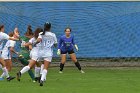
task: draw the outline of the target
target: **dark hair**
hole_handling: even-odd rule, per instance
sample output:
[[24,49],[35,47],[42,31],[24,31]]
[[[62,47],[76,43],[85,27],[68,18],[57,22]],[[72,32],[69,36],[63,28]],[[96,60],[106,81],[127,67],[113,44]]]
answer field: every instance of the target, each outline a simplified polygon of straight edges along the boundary
[[41,28],[37,28],[34,33],[34,38],[37,39],[39,35],[40,32],[43,32],[43,29]]
[[11,33],[10,31],[8,35],[11,37],[13,37],[14,33],[13,30]]
[[4,29],[4,25],[0,25],[0,31],[3,27]]
[[50,31],[51,27],[51,23],[50,22],[46,22],[44,25],[44,30],[42,34],[43,35],[44,35],[46,31]]
[[26,35],[28,36],[33,35],[33,31],[32,30],[31,25],[28,25],[27,30],[25,34]]
[[67,27],[67,28],[66,27],[64,31],[66,32],[67,29],[69,29],[71,33],[71,31],[72,31],[70,27]]

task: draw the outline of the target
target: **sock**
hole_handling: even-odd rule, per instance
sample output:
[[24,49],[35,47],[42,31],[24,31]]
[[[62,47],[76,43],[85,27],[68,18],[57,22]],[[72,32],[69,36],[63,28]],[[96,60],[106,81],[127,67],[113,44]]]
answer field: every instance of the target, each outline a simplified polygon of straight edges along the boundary
[[29,72],[28,73],[32,79],[33,81],[35,78],[33,71],[31,69],[27,71]]
[[46,77],[48,71],[45,69],[42,71],[41,81],[44,81]]
[[10,77],[9,76],[8,71],[6,67],[4,67],[3,69],[2,67],[3,73],[5,73],[6,78]]
[[21,73],[22,74],[28,71],[29,69],[30,71],[30,67],[28,66],[26,66],[20,71]]
[[0,77],[3,78],[6,76],[4,72],[3,72],[1,76]]
[[62,71],[64,67],[64,64],[60,63],[60,71]]
[[81,66],[80,66],[79,62],[76,62],[75,64],[78,69],[81,70]]
[[35,67],[35,77],[39,77],[40,76],[40,72],[41,68],[39,67]]
[[2,65],[0,63],[0,69],[2,69]]
[[44,64],[42,64],[41,67],[40,74],[42,75],[43,70],[44,68]]

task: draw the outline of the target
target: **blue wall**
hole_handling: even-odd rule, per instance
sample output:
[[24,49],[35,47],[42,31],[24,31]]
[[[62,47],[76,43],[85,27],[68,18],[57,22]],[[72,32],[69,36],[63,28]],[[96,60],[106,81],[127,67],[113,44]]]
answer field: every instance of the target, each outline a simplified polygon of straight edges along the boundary
[[80,51],[76,53],[78,57],[136,57],[140,56],[140,2],[40,2],[42,3],[36,2],[23,2],[19,3],[14,2],[8,3],[9,2],[3,3],[1,1],[0,6],[0,23],[1,23],[5,24],[7,33],[13,30],[15,26],[17,26],[22,34],[23,35],[26,30],[28,24],[31,24],[33,28],[34,31],[37,26],[43,26],[44,22],[49,21],[51,22],[53,26],[52,31],[56,34],[58,38],[62,35],[64,34],[64,29],[66,26],[70,26],[72,28],[72,32],[75,36],[76,41],[79,46]]

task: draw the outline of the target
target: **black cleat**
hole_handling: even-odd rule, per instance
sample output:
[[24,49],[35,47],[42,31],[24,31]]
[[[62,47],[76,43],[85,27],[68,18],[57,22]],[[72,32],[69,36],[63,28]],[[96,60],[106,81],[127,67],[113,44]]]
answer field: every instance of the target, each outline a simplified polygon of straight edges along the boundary
[[36,82],[40,80],[38,79],[41,77],[36,77],[34,78]]
[[18,72],[17,75],[17,80],[20,81],[21,76],[21,72]]
[[44,81],[40,80],[40,86],[43,86],[43,82]]
[[14,79],[14,78],[16,78],[11,76],[7,78],[7,81],[10,81]]
[[38,79],[38,83],[40,83],[41,79],[41,75]]
[[38,81],[38,77],[35,77],[34,80],[37,81]]

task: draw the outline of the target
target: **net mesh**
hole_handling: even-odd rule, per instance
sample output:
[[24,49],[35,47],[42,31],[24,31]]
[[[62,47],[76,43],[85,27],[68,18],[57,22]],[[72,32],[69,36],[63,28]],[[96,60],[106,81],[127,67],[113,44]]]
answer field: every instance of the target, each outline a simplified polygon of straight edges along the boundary
[[[139,57],[140,55],[140,25],[139,27],[140,21],[140,2],[11,2],[1,2],[0,5],[0,23],[4,24],[5,26],[6,33],[10,32],[11,30],[12,32],[15,27],[18,27],[20,32],[23,36],[25,32],[28,24],[32,25],[34,31],[36,27],[42,27],[43,25],[46,21],[50,21],[52,24],[52,31],[57,34],[56,35],[59,40],[60,36],[64,34],[64,29],[69,25],[72,29],[72,33],[75,37],[75,40],[79,47],[79,51],[77,52],[77,56],[80,57],[84,58],[91,57]],[[53,56],[57,57],[56,53],[56,49]],[[17,44],[17,48],[19,51],[19,47]]]

